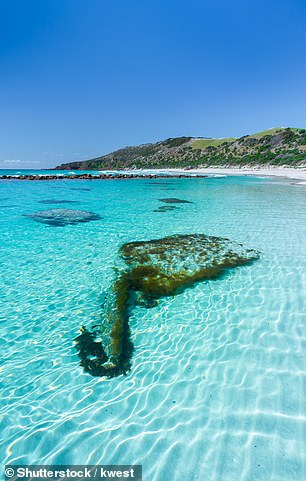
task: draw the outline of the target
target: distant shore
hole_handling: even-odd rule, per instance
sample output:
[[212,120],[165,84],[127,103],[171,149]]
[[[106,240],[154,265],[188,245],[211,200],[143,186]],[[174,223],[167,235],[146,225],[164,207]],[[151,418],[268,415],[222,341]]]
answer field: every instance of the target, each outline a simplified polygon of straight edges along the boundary
[[183,168],[137,170],[133,171],[129,170],[126,171],[122,170],[115,171],[111,173],[100,171],[92,171],[85,173],[83,172],[78,174],[77,172],[65,175],[56,173],[48,174],[39,174],[39,172],[34,174],[4,174],[0,176],[0,180],[32,180],[36,181],[45,180],[68,180],[81,179],[86,180],[139,179],[155,179],[178,178],[203,178],[213,176],[246,176],[269,177],[276,177],[295,181],[294,184],[302,185],[306,185],[306,168],[290,168],[285,167],[279,168],[269,167],[265,168],[257,167],[243,167],[239,168],[231,167],[207,167],[209,168],[181,169]]

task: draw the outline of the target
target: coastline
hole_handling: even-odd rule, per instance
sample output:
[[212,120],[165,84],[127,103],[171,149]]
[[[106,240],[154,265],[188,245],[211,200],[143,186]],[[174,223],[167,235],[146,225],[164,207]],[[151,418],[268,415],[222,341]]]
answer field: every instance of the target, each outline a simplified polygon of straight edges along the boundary
[[89,171],[86,173],[68,173],[67,175],[61,174],[41,174],[37,173],[33,174],[5,175],[0,175],[0,180],[63,180],[67,179],[74,180],[80,179],[95,180],[108,180],[139,179],[143,178],[150,179],[183,178],[202,178],[221,175],[224,176],[247,176],[279,178],[285,180],[290,180],[292,184],[301,185],[306,185],[306,168],[278,167],[271,167],[263,168],[258,166],[254,167],[246,166],[241,168],[233,167],[203,167],[191,169],[177,168],[146,169],[136,170],[120,170],[109,173],[109,171]]
[[[306,168],[296,169],[298,168],[286,167],[266,167],[268,168],[244,166],[246,167],[234,168],[236,167],[206,167],[191,169],[187,171],[192,174],[221,175],[247,176],[266,177],[275,177],[292,180],[296,180],[295,184],[306,185]],[[187,172],[182,169],[160,169],[160,172],[166,172],[170,170],[174,172]]]

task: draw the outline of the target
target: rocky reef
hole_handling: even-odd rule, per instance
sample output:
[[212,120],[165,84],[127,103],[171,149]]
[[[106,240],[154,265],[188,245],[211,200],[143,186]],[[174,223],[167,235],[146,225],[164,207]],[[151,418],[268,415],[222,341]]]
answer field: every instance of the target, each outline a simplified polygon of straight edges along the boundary
[[252,263],[259,257],[259,253],[251,249],[245,249],[241,244],[233,242],[226,238],[217,237],[200,234],[189,235],[175,235],[153,240],[127,243],[122,245],[119,251],[119,255],[124,262],[124,267],[118,271],[111,290],[103,307],[103,319],[101,325],[96,326],[90,330],[82,326],[80,335],[76,338],[75,343],[80,359],[80,364],[86,372],[94,376],[104,376],[111,377],[126,373],[131,367],[130,363],[133,350],[133,346],[130,337],[129,318],[131,310],[137,303],[150,308],[157,304],[158,300],[163,297],[176,295],[193,286],[197,283],[221,277],[230,269]]
[[144,173],[140,172],[131,173],[119,172],[117,173],[97,173],[93,174],[87,173],[76,174],[76,173],[64,175],[62,174],[48,174],[44,175],[32,174],[0,175],[0,180],[14,180],[33,181],[74,180],[107,180],[150,179],[163,179],[186,178],[205,178],[209,176],[200,173],[194,174],[185,173],[169,174],[165,173],[161,174],[155,173]]
[[84,223],[96,220],[100,220],[102,218],[99,215],[91,212],[71,209],[50,209],[46,210],[40,211],[24,215],[27,217],[29,217],[38,222],[46,224],[50,226],[58,227],[62,227],[66,225],[71,225],[79,223]]

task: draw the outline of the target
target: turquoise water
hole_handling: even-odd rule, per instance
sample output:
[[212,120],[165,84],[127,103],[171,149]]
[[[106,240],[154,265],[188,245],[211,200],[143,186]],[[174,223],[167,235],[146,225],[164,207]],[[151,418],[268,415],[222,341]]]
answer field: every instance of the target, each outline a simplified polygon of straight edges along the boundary
[[[229,177],[206,179],[181,179],[112,181],[76,180],[34,182],[28,181],[0,181],[1,337],[1,365],[0,456],[4,463],[28,464],[143,464],[144,481],[208,480],[213,481],[305,481],[306,398],[305,327],[306,192],[304,187],[267,179]],[[73,343],[81,324],[91,325],[100,321],[102,303],[114,277],[113,267],[118,261],[118,248],[126,241],[153,239],[176,233],[202,233],[229,238],[261,252],[260,260],[251,265],[235,269],[222,279],[201,283],[177,296],[163,299],[153,309],[135,308],[130,319],[134,351],[131,371],[125,376],[110,379],[94,378],[82,371]],[[44,224],[24,215],[54,207],[90,211],[101,216],[100,220],[56,227]],[[155,212],[162,204],[159,199],[169,197],[190,200],[193,204],[179,204],[176,210]],[[46,201],[75,201],[54,205]]]

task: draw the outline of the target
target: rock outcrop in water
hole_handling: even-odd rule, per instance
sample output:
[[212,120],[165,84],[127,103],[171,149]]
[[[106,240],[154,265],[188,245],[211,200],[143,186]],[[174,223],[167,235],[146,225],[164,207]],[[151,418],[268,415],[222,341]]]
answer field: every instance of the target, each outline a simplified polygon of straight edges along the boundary
[[94,376],[106,376],[111,377],[126,373],[130,368],[130,361],[133,350],[133,346],[130,339],[129,320],[130,312],[134,305],[140,303],[148,307],[153,307],[161,297],[171,296],[181,293],[185,289],[205,280],[216,279],[225,274],[228,269],[249,264],[258,259],[259,255],[255,250],[244,249],[242,245],[231,241],[225,238],[207,236],[203,234],[193,234],[189,235],[175,235],[149,241],[125,243],[118,252],[125,263],[125,268],[119,271],[104,306],[103,319],[101,326],[95,326],[90,332],[83,326],[80,334],[76,339],[76,347],[84,370]]
[[100,220],[102,218],[99,215],[91,212],[78,210],[68,209],[51,209],[35,212],[30,214],[26,214],[26,217],[29,217],[38,222],[46,224],[52,226],[57,227],[61,227],[67,225],[71,225],[79,223],[84,223],[96,220]]

